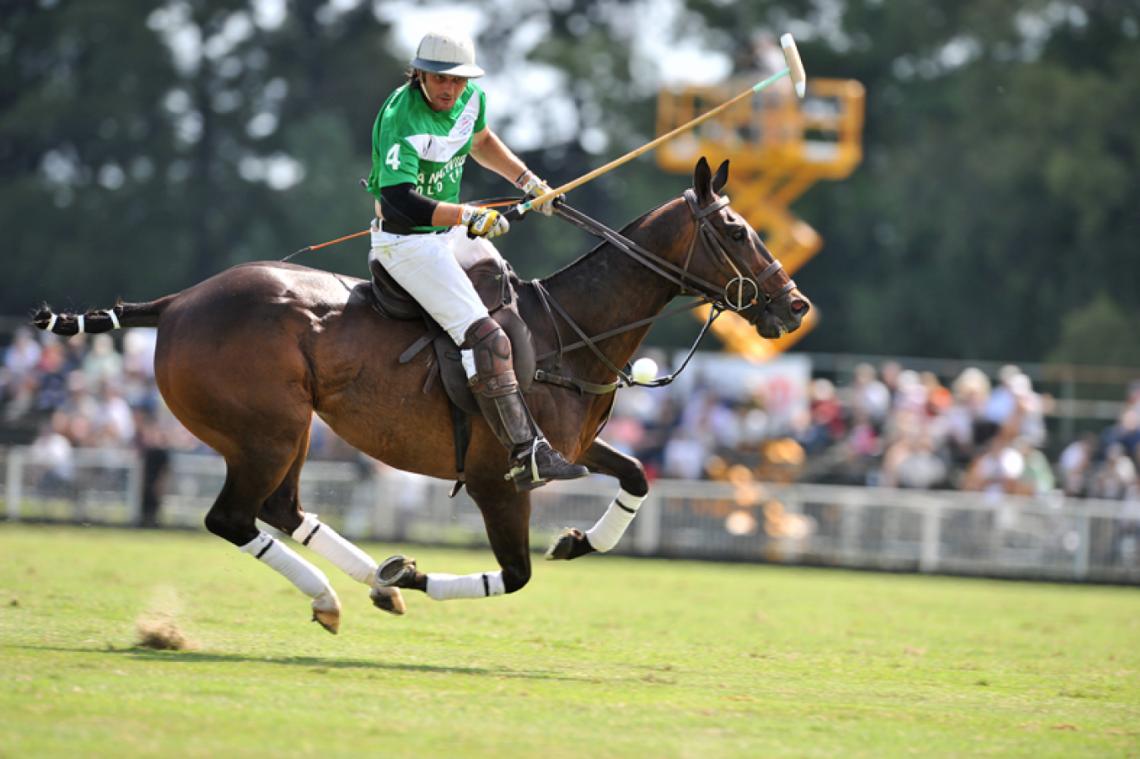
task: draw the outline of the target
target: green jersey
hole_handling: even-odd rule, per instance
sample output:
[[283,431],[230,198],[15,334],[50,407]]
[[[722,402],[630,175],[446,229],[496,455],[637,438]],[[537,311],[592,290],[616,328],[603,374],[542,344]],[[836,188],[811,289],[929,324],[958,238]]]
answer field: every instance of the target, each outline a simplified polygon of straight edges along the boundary
[[[432,110],[418,89],[406,84],[396,89],[383,104],[374,123],[372,141],[372,168],[368,183],[368,191],[379,199],[381,188],[411,182],[418,192],[437,201],[458,203],[464,162],[471,149],[473,135],[485,129],[485,94],[476,84],[469,82],[450,110],[442,112]],[[443,229],[439,227],[416,227],[417,230]]]

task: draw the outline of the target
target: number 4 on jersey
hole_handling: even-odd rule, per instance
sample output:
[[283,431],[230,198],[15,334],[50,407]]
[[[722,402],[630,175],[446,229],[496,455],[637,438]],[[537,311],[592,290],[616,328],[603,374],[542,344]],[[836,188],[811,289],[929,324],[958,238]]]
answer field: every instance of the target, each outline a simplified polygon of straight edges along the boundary
[[394,143],[386,155],[385,162],[393,171],[399,171],[399,143]]

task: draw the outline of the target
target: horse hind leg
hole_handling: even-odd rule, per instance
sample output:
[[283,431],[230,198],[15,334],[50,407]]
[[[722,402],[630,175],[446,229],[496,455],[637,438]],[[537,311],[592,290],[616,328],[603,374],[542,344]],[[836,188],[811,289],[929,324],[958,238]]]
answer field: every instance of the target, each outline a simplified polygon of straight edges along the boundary
[[369,586],[371,600],[376,607],[398,616],[405,613],[406,607],[399,588],[378,585],[376,573],[377,564],[368,554],[342,536],[329,525],[320,521],[317,514],[305,512],[301,507],[299,489],[300,474],[307,454],[308,438],[307,433],[285,479],[269,498],[262,505],[259,518],[276,528],[291,535],[293,539],[322,556],[355,580]]
[[488,485],[475,481],[468,481],[468,490],[482,512],[491,548],[501,568],[497,571],[461,575],[419,572],[414,560],[400,555],[393,556],[381,564],[378,574],[382,581],[396,587],[419,590],[438,601],[469,598],[482,598],[516,592],[526,585],[530,578],[529,531],[530,497],[528,491],[516,492],[512,486],[498,482]]
[[545,556],[547,560],[569,560],[595,552],[607,552],[617,545],[648,494],[648,483],[641,463],[636,459],[622,453],[598,438],[583,455],[582,461],[591,471],[617,477],[620,483],[619,492],[598,521],[586,532],[573,528],[565,528],[550,546]]
[[276,570],[312,600],[313,619],[334,635],[339,630],[340,602],[324,573],[283,544],[257,528],[255,518],[265,500],[278,488],[288,464],[275,465],[271,457],[263,455],[258,459],[244,460],[227,459],[227,475],[222,491],[205,518],[206,527],[210,532],[231,542],[241,550]]

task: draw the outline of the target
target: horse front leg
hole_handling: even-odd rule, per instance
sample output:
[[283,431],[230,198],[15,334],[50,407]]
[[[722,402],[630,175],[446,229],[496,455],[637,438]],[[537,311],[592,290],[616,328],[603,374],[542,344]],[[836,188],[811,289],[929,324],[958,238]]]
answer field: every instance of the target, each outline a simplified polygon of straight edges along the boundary
[[620,483],[619,492],[600,519],[587,532],[572,528],[565,528],[545,554],[548,560],[569,560],[594,552],[608,552],[619,542],[647,495],[648,485],[643,466],[637,459],[623,454],[601,439],[596,439],[579,460],[591,471],[616,477]]
[[531,575],[529,548],[529,527],[530,505],[529,492],[516,492],[513,486],[500,481],[495,482],[467,481],[468,490],[482,512],[492,550],[500,566],[500,570],[462,575],[419,571],[415,560],[401,555],[390,557],[381,564],[377,573],[378,581],[387,586],[422,591],[436,601],[470,598],[483,598],[516,592],[526,585]]

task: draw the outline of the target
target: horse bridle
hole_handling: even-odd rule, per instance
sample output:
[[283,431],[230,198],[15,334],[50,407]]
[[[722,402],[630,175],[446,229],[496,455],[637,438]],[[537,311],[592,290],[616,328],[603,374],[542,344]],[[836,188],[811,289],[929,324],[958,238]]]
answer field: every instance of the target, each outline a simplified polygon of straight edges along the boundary
[[[766,304],[787,295],[797,286],[791,278],[774,294],[765,293],[761,285],[783,269],[782,264],[771,257],[762,246],[761,250],[769,265],[753,278],[748,266],[734,258],[730,245],[722,233],[713,226],[709,220],[712,215],[718,213],[729,204],[729,197],[725,195],[720,196],[707,206],[701,208],[695,192],[691,189],[685,189],[683,196],[697,222],[697,229],[690,244],[682,271],[681,292],[685,292],[686,280],[691,279],[700,284],[702,292],[695,293],[707,298],[712,302],[725,305],[726,310],[740,312],[757,303],[762,296]],[[723,288],[724,299],[719,302],[710,297],[710,291],[714,286],[688,273],[698,237],[702,241],[714,264],[730,278]],[[745,296],[746,288],[751,290],[751,295]]]
[[[725,311],[743,312],[759,303],[762,297],[765,305],[789,294],[797,286],[791,278],[774,294],[764,292],[762,285],[784,268],[761,247],[770,264],[758,274],[752,277],[749,267],[736,259],[727,240],[711,223],[710,218],[729,204],[729,197],[724,194],[702,209],[693,189],[685,189],[683,196],[697,224],[681,267],[562,202],[555,205],[555,212],[562,218],[609,243],[634,260],[679,287],[680,294],[697,297],[695,302],[589,337],[557,301],[553,299],[538,280],[531,281],[553,325],[557,348],[536,358],[538,362],[557,356],[554,372],[538,369],[535,375],[536,380],[595,394],[608,393],[623,385],[663,386],[670,383],[688,364],[700,342],[718,316]],[[597,347],[596,343],[672,315],[705,304],[711,304],[709,316],[677,370],[665,377],[649,382],[638,382],[617,366]],[[605,384],[591,383],[557,374],[563,353],[585,346],[610,370],[618,375],[619,381]],[[689,271],[699,238],[717,268],[731,277],[723,286],[709,282]],[[567,346],[563,344],[552,310],[557,312],[578,336],[580,340]],[[758,313],[747,321],[754,324]]]

